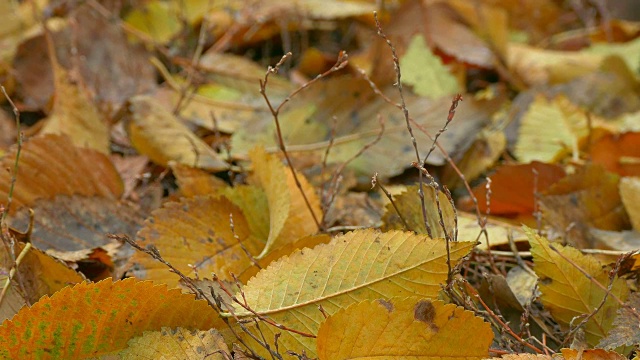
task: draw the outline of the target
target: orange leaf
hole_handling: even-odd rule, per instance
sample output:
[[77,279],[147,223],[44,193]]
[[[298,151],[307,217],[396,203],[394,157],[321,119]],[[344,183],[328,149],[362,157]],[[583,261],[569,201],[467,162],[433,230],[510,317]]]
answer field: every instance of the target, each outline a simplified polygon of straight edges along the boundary
[[[533,214],[535,201],[534,196],[534,181],[535,177],[533,170],[537,171],[537,192],[542,192],[565,175],[564,170],[559,166],[535,161],[528,164],[510,165],[506,165],[500,166],[494,174],[490,176],[491,180],[491,185],[490,208],[491,214],[500,215],[515,215],[522,214],[526,215]],[[485,183],[475,187],[473,191],[478,200],[481,211],[487,212],[486,199],[486,190]]]
[[609,134],[602,137],[592,144],[589,155],[594,163],[601,164],[608,170],[619,174],[623,176],[640,176],[640,145],[640,132],[631,132],[620,135],[614,134]]
[[115,282],[109,279],[96,283],[82,283],[71,287],[67,287],[50,297],[44,297],[30,308],[24,308],[10,321],[5,321],[0,328],[0,357],[5,358],[73,359],[98,356],[126,348],[129,340],[147,331],[159,330],[163,327],[182,327],[190,329],[208,329],[214,326],[219,315],[203,300],[195,300],[193,295],[183,294],[178,290],[168,290],[165,285],[154,286],[152,282],[127,279]]
[[[123,191],[123,184],[117,171],[107,156],[94,150],[76,147],[72,144],[66,136],[52,135],[47,135],[26,141],[20,154],[18,171],[13,196],[14,209],[24,206],[31,206],[37,198],[51,198],[56,195],[71,195],[76,194],[88,196],[99,196],[107,198],[119,198]],[[6,204],[11,183],[11,173],[3,170],[0,174],[0,203]],[[0,164],[3,169],[12,169],[15,161],[17,148],[15,147],[0,160]]]

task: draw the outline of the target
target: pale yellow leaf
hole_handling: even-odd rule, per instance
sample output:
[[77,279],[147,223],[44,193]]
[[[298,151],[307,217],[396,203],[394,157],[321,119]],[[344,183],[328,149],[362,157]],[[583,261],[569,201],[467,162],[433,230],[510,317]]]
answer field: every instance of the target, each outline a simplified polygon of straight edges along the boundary
[[[587,315],[591,314],[601,303],[606,291],[595,285],[593,281],[578,270],[575,265],[577,265],[605,287],[609,285],[609,272],[603,268],[602,264],[592,256],[582,254],[576,249],[556,244],[551,245],[547,239],[538,235],[531,229],[524,227],[525,232],[529,238],[534,262],[534,269],[539,278],[540,299],[544,306],[561,326],[566,329],[570,324],[577,325]],[[584,327],[587,342],[592,346],[596,345],[600,339],[606,336],[611,329],[616,312],[620,306],[612,296],[608,296],[601,309],[587,321]],[[615,276],[610,293],[623,301],[628,297],[629,290],[625,281]],[[558,252],[551,249],[552,245]]]
[[355,304],[339,311],[322,323],[318,331],[317,344],[319,360],[362,359],[416,359],[427,360],[452,359],[469,360],[486,358],[493,338],[493,332],[490,325],[472,313],[456,305],[414,297],[385,300],[370,300]]
[[443,96],[450,95],[460,92],[460,87],[455,77],[449,73],[448,69],[443,65],[441,60],[429,49],[423,36],[421,35],[415,35],[411,40],[406,53],[400,59],[400,65],[403,75],[401,80],[404,84],[413,86],[414,92],[419,95],[431,98],[438,98]]
[[193,133],[189,128],[157,102],[157,100],[145,95],[139,95],[129,100],[129,112],[126,126],[132,145],[141,153],[148,156],[151,160],[165,167],[169,161],[173,160],[182,164],[214,171],[226,170],[229,166],[223,161],[215,151]]
[[[418,296],[428,298],[436,298],[447,278],[447,254],[445,240],[433,239],[410,232],[392,231],[384,233],[371,229],[365,229],[337,236],[329,243],[296,252],[275,262],[252,278],[243,289],[244,297],[251,308],[279,323],[297,330],[315,335],[324,317],[317,307],[321,307],[328,316],[359,301],[400,296]],[[273,339],[273,332],[283,332],[278,341],[280,349],[292,350],[298,353],[306,352],[308,356],[314,357],[316,347],[314,339],[291,334],[262,324],[260,328],[268,339]],[[450,246],[451,266],[455,264],[470,251],[475,244],[470,242],[452,242]],[[237,305],[235,312],[243,317],[252,315]]]
[[564,97],[558,97],[550,101],[542,95],[538,95],[523,117],[515,147],[515,154],[520,162],[525,163],[533,161],[556,162],[565,156],[578,150],[578,144],[580,139],[589,133],[587,119],[584,113],[571,103]]
[[200,360],[205,358],[215,360],[227,360],[230,352],[222,337],[215,329],[207,330],[189,330],[181,327],[173,329],[163,327],[160,331],[146,332],[141,336],[131,339],[128,343],[129,347],[117,353],[116,358],[122,359],[145,360],[167,360],[171,359],[180,360]]
[[636,231],[640,231],[640,177],[625,177],[620,180],[619,186],[620,196],[622,201],[629,216],[632,226]]

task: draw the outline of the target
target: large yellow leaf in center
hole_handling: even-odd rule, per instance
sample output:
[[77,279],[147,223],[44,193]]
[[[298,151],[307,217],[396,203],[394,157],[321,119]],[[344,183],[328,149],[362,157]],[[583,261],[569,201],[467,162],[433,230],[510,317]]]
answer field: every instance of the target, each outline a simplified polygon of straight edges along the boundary
[[[274,263],[251,279],[243,290],[248,305],[254,310],[288,327],[315,335],[324,318],[320,306],[328,316],[359,301],[400,296],[420,296],[426,298],[435,298],[448,277],[446,243],[444,239],[434,239],[411,232],[392,231],[383,233],[372,229],[366,229],[335,237],[330,243],[299,251]],[[304,350],[308,356],[314,356],[316,350],[315,339],[296,335],[264,325],[259,327],[267,340],[273,341],[273,332],[282,332],[277,344],[283,353],[290,349],[300,354]],[[451,242],[449,247],[452,267],[473,248],[474,242]],[[246,316],[252,315],[238,306],[235,310],[237,315]]]

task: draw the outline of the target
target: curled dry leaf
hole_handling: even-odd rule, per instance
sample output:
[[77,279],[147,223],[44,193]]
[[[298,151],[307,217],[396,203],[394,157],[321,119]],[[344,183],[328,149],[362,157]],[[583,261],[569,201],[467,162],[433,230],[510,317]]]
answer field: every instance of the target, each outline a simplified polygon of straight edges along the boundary
[[[284,165],[278,157],[266,153],[263,148],[256,148],[250,154],[254,169],[254,173],[251,179],[258,186],[263,189],[267,199],[269,215],[269,233],[264,249],[257,258],[264,257],[272,250],[289,244],[305,236],[312,235],[319,230],[313,218],[312,211],[318,221],[322,218],[322,213],[319,199],[313,186],[301,175],[297,176],[301,186],[301,190],[297,187],[291,170]],[[310,209],[306,204],[301,191],[303,191],[310,205]]]
[[[535,266],[534,270],[539,278],[540,299],[542,303],[558,323],[566,329],[571,325],[576,326],[587,316],[591,314],[599,307],[606,293],[576,268],[575,264],[585,271],[594,279],[606,287],[613,281],[611,296],[607,297],[599,311],[589,318],[583,328],[589,345],[594,346],[613,329],[614,315],[620,306],[612,296],[625,301],[629,293],[629,289],[625,281],[616,276],[612,279],[599,261],[592,256],[582,254],[576,249],[556,244],[551,245],[547,239],[538,235],[532,230],[525,226],[524,230],[529,238],[532,253]],[[558,252],[551,249],[552,245]]]
[[141,95],[133,97],[129,101],[128,115],[125,126],[129,135],[132,145],[141,153],[148,156],[151,160],[166,167],[169,161],[173,160],[183,164],[213,171],[226,170],[230,166],[221,159],[218,154],[171,113],[149,96]]
[[[114,199],[119,198],[123,191],[123,184],[118,173],[107,156],[97,151],[74,146],[67,137],[58,135],[45,135],[25,142],[20,155],[20,165],[13,195],[14,210],[22,206],[32,206],[35,200],[41,198],[51,198],[57,195],[73,195],[96,196]],[[11,182],[11,173],[3,170],[0,174],[0,203],[6,203]],[[0,161],[2,169],[13,169],[17,149],[15,145]]]
[[435,301],[413,297],[388,299],[367,300],[340,310],[325,320],[319,328],[317,338],[317,353],[320,360],[366,358],[404,359],[412,358],[431,359],[441,358],[466,360],[486,358],[493,338],[491,326],[473,313],[453,304],[445,304],[441,301]]
[[24,308],[9,321],[5,321],[0,328],[0,355],[4,358],[80,358],[101,356],[125,348],[130,339],[147,331],[159,330],[163,327],[183,327],[189,329],[209,329],[215,326],[218,319],[217,313],[203,300],[195,300],[193,295],[183,294],[178,290],[168,290],[165,285],[154,285],[149,281],[138,281],[131,279],[116,281],[108,279],[95,283],[83,283],[64,288],[50,297],[45,297],[29,308]]
[[[298,251],[273,263],[250,280],[237,297],[246,299],[247,305],[256,312],[288,327],[315,335],[324,318],[318,307],[322,307],[327,315],[334,315],[337,311],[360,301],[399,296],[419,296],[429,298],[436,297],[447,278],[447,254],[445,240],[433,239],[410,232],[392,231],[384,233],[370,229],[364,229],[337,236],[329,243]],[[315,356],[316,347],[314,339],[293,334],[285,330],[277,341],[281,351],[291,350],[297,353],[306,352],[308,356]],[[454,242],[450,245],[451,263],[453,267],[475,244],[470,242]],[[263,323],[260,328],[268,341],[272,341],[274,333],[281,331]],[[234,311],[237,315],[245,317],[253,315],[236,304]],[[251,341],[245,333],[246,341]]]

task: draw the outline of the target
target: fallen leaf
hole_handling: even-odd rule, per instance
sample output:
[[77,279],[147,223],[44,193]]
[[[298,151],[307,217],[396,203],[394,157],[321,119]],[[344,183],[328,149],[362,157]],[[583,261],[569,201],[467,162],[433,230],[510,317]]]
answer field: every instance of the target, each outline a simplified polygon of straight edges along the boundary
[[622,360],[626,359],[626,357],[614,351],[609,351],[601,349],[589,349],[583,350],[567,349],[565,348],[560,350],[565,360]]
[[640,132],[629,132],[622,134],[607,134],[594,141],[589,150],[589,156],[594,163],[600,164],[609,171],[614,172],[622,176],[640,176],[640,147],[636,146],[640,141]]
[[567,242],[579,248],[592,248],[594,244],[589,235],[589,227],[605,230],[619,231],[629,228],[629,219],[620,198],[618,189],[619,177],[615,174],[606,172],[597,164],[579,169],[575,173],[562,179],[547,189],[540,198],[540,208],[545,219],[558,231],[563,233]]
[[587,115],[563,97],[557,97],[549,101],[539,94],[533,102],[522,119],[520,126],[518,139],[515,145],[515,155],[520,162],[526,163],[536,161],[554,163],[575,152],[579,151],[578,142],[589,133]]
[[[243,299],[256,312],[286,326],[315,335],[324,318],[317,306],[322,306],[326,315],[334,315],[337,311],[360,301],[397,296],[419,296],[429,298],[436,297],[447,277],[446,248],[444,239],[434,239],[408,232],[393,231],[382,233],[368,228],[335,237],[330,243],[298,251],[273,263],[250,280],[243,289]],[[291,350],[301,354],[303,350],[311,357],[315,356],[316,347],[313,339],[283,332],[278,341],[281,351]],[[449,245],[452,266],[474,246],[472,242],[454,242]],[[264,324],[260,328],[269,342],[276,329]],[[244,317],[253,315],[237,305],[234,310],[236,315]]]
[[[383,224],[382,230],[389,230],[394,229],[399,230],[414,231],[420,234],[428,234],[423,215],[422,208],[422,203],[418,193],[419,187],[415,185],[407,188],[403,193],[393,196],[394,202],[400,213],[396,212],[395,207],[390,203],[387,204],[385,213],[382,218]],[[427,185],[423,185],[424,201],[427,222],[433,238],[444,238],[448,236],[455,240],[456,227],[454,215],[455,210],[443,192]],[[442,214],[444,226],[440,225],[440,213]],[[404,219],[409,228],[405,228],[404,223],[401,219]],[[476,239],[465,238],[464,241],[472,241]],[[436,201],[436,197],[438,198],[439,206]]]
[[[528,235],[535,266],[534,270],[539,278],[538,285],[541,293],[540,300],[556,321],[566,329],[572,324],[576,327],[575,318],[582,319],[599,307],[605,295],[605,291],[593,284],[593,280],[588,278],[574,266],[577,265],[596,281],[606,286],[612,281],[611,293],[624,302],[630,292],[624,280],[617,277],[610,279],[608,271],[604,270],[598,260],[591,256],[582,254],[576,249],[556,244],[551,245],[547,239],[538,235],[532,230],[525,226],[524,230]],[[609,333],[613,326],[613,316],[620,306],[612,297],[608,296],[599,311],[589,318],[583,328],[586,334],[586,339],[589,345],[594,346]],[[570,259],[574,264],[569,263],[565,258]],[[558,252],[551,250],[552,245]]]
[[[542,193],[553,184],[565,176],[565,172],[561,166],[539,162],[533,162],[529,164],[505,165],[499,166],[494,174],[490,175],[491,181],[491,192],[489,205],[490,213],[496,215],[511,216],[520,214],[527,215],[532,214],[535,208],[535,192]],[[482,212],[488,213],[487,202],[487,192],[486,183],[474,187],[473,192],[478,201],[478,206]],[[473,205],[469,200],[463,204],[468,211]]]
[[189,329],[208,329],[216,325],[217,313],[204,301],[195,299],[193,295],[182,294],[179,290],[168,290],[165,285],[154,285],[149,281],[138,281],[131,279],[116,281],[108,279],[97,283],[83,283],[62,289],[50,297],[45,297],[29,308],[24,308],[9,321],[4,321],[0,327],[0,355],[6,358],[72,358],[93,357],[103,355],[126,348],[128,340],[147,331],[159,330],[163,327],[183,327]]
[[[315,233],[319,230],[313,216],[319,221],[322,217],[322,212],[320,206],[320,201],[314,189],[302,175],[298,174],[301,190],[297,186],[293,174],[276,156],[267,154],[262,148],[257,148],[250,153],[254,169],[252,180],[263,189],[267,199],[269,215],[269,234],[264,248],[258,258],[266,256],[271,250],[284,246],[301,238]],[[310,204],[309,208],[301,192],[302,190]]]
[[[73,195],[96,196],[113,199],[119,198],[123,191],[123,185],[119,175],[107,156],[94,150],[74,146],[67,137],[56,135],[47,135],[26,141],[23,145],[19,160],[19,165],[13,197],[14,210],[20,207],[33,205],[36,199],[43,198],[52,198],[56,195]],[[2,171],[0,175],[0,203],[6,203],[10,185],[12,172]],[[15,146],[0,160],[2,168],[12,169],[15,161],[17,148]]]
[[455,77],[450,74],[447,68],[443,65],[441,61],[428,47],[423,36],[419,34],[414,36],[408,46],[406,53],[400,59],[400,66],[404,74],[401,80],[403,84],[412,86],[414,92],[419,95],[431,98],[438,98],[443,96],[452,95],[460,92],[460,88]]
[[194,197],[200,195],[212,195],[217,193],[223,189],[227,188],[228,184],[224,181],[203,170],[175,162],[170,162],[169,165],[171,167],[173,174],[176,178],[176,182],[179,186],[181,195],[187,197]]
[[225,170],[230,166],[221,159],[217,153],[199,138],[174,116],[150,97],[145,95],[132,97],[129,101],[129,108],[126,128],[133,146],[142,154],[146,155],[153,161],[166,167],[169,161],[173,160],[182,164],[214,171]]
[[[36,303],[42,296],[51,295],[69,285],[84,281],[84,277],[60,261],[34,247],[29,249],[17,268],[18,270],[10,283],[5,282],[10,269],[14,264],[13,257],[6,252],[5,247],[0,247],[0,266],[3,270],[0,276],[0,284],[10,286],[0,306],[0,321],[11,318],[24,306]],[[13,249],[15,258],[19,256],[25,248],[25,243],[16,243]]]
[[402,359],[415,358],[484,359],[488,356],[488,350],[493,338],[493,333],[489,324],[479,317],[461,307],[439,301],[410,297],[372,300],[363,301],[338,311],[323,322],[318,330],[317,341],[317,352],[319,359],[344,359],[367,358]]
[[625,177],[619,180],[619,189],[621,200],[629,216],[631,224],[636,231],[640,231],[640,177]]
[[611,330],[605,338],[601,339],[597,346],[597,347],[609,350],[613,350],[622,346],[636,346],[640,345],[640,320],[636,309],[640,308],[640,295],[637,293],[632,293],[629,297],[628,302],[625,304],[629,307],[620,307],[613,322]]
[[131,339],[128,343],[129,347],[115,354],[120,359],[137,359],[141,360],[146,359],[164,359],[171,358],[189,360],[201,360],[204,355],[207,359],[220,360],[224,360],[229,359],[230,352],[221,335],[215,329],[205,330],[188,330],[180,327],[173,329],[164,327],[160,330],[151,332],[145,331],[142,336]]
[[[225,197],[199,196],[191,198],[184,198],[177,202],[166,203],[163,208],[154,211],[143,227],[138,233],[137,240],[141,246],[155,246],[163,258],[187,276],[196,277],[195,272],[206,274],[214,273],[222,279],[232,279],[230,272],[237,274],[254,265],[243,249],[243,245],[252,256],[256,256],[265,244],[253,236],[242,212]],[[140,279],[148,279],[167,284],[172,288],[178,285],[179,277],[173,273],[163,264],[155,260],[145,253],[136,252],[130,260],[132,267],[131,274]],[[234,232],[231,228],[230,216],[233,216]]]

